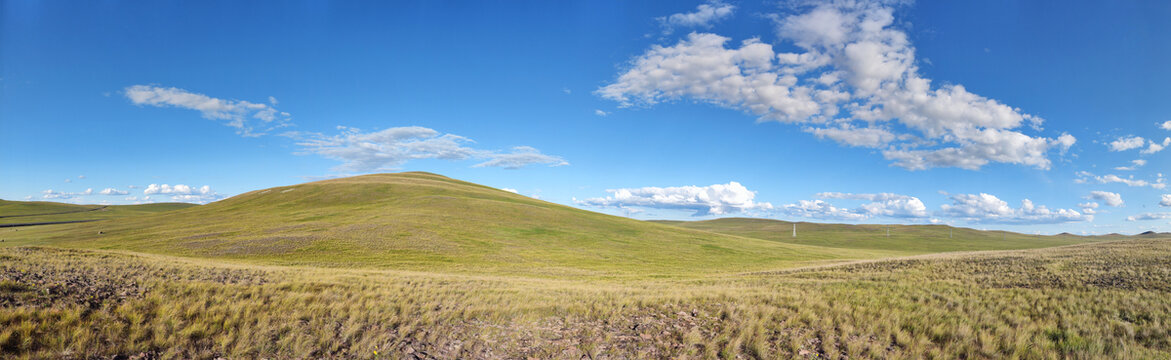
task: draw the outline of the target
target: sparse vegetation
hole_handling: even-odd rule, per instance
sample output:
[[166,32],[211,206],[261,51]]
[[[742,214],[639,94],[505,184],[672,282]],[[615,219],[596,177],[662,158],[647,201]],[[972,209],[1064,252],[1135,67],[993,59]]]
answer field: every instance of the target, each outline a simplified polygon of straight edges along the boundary
[[42,248],[0,249],[0,350],[17,357],[84,358],[120,355],[192,358],[237,357],[456,358],[678,358],[1151,358],[1171,356],[1171,240],[1142,239],[1048,249],[921,257],[768,273],[725,275],[696,279],[583,280],[425,273],[379,270],[246,266],[160,256]]
[[[634,221],[559,206],[429,174],[356,177],[259,191],[209,205],[79,224],[37,226],[0,232],[11,240],[0,244],[0,356],[16,358],[594,358],[854,359],[859,358],[1170,358],[1171,350],[1171,239],[1156,234],[1139,237],[1007,237],[972,246],[975,238],[924,246],[940,228],[905,228],[924,236],[875,243],[823,235],[824,246],[784,243],[763,228],[741,226],[742,236]],[[1066,245],[1052,248],[896,256],[954,250]]]

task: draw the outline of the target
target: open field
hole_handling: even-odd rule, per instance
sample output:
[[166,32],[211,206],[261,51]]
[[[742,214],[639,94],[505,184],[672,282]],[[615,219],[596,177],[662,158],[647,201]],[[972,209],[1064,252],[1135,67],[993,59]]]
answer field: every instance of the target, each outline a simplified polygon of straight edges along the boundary
[[120,355],[174,358],[252,357],[439,358],[778,358],[1168,358],[1171,352],[1171,239],[1142,239],[1046,249],[928,256],[804,270],[714,276],[706,279],[601,281],[407,272],[402,271],[235,265],[201,260],[100,251],[39,248],[4,248],[0,254],[0,351],[19,357],[81,358]]
[[906,255],[956,251],[998,250],[1040,248],[1126,238],[1125,236],[1079,236],[1067,234],[1053,236],[1031,235],[1000,231],[985,231],[941,225],[870,225],[830,224],[797,222],[798,236],[792,237],[793,222],[768,219],[740,218],[722,218],[702,221],[651,221],[653,222],[712,232],[762,239],[785,243],[812,245],[836,248],[882,250]]
[[159,203],[135,205],[112,205],[108,206],[96,205],[80,205],[46,202],[21,202],[0,200],[0,224],[14,224],[48,222],[104,220],[145,215],[161,212],[189,208],[197,205],[185,203]]
[[766,270],[852,259],[878,258],[897,254],[892,252],[830,248],[779,242],[686,229],[586,211],[428,173],[405,173],[360,176],[254,191],[215,203],[173,211],[80,224],[0,230],[7,246],[50,245],[57,247],[109,249],[227,260],[259,264],[358,267],[475,273],[522,274],[540,276],[621,276],[655,274],[670,276]]
[[[794,241],[789,222],[734,219],[684,223],[644,222],[571,208],[432,174],[406,173],[354,177],[255,191],[204,206],[114,207],[112,216],[97,222],[0,229],[0,356],[22,358],[567,358],[824,358],[845,359],[868,358],[1171,358],[1171,237],[1161,234],[1133,237],[1034,236],[933,226],[896,226],[888,239],[881,227],[801,223]],[[88,216],[98,210],[48,216]]]

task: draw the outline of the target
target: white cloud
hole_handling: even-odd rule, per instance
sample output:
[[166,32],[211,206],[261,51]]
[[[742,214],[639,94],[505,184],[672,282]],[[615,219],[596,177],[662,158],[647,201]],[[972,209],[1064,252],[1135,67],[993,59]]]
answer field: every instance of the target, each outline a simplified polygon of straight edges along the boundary
[[210,187],[206,185],[199,188],[181,184],[172,185],[164,184],[150,184],[143,192],[145,195],[160,194],[191,195],[203,195],[212,194]]
[[718,0],[710,0],[707,2],[698,6],[694,12],[686,13],[677,13],[669,16],[657,18],[663,29],[663,35],[671,34],[676,28],[693,27],[702,27],[707,28],[717,21],[730,17],[733,13],[735,6],[724,3]]
[[80,179],[84,179],[87,177],[84,175],[80,175],[76,178]]
[[1167,130],[1171,130],[1171,121],[1164,121],[1160,126],[1162,129]]
[[1171,207],[1171,194],[1162,194],[1161,196],[1161,200],[1159,203],[1160,206],[1167,207]]
[[1166,147],[1171,144],[1171,137],[1165,137],[1161,143],[1157,143],[1151,140],[1147,149],[1140,151],[1140,153],[1145,154],[1152,154],[1161,151]]
[[1086,203],[1079,203],[1078,206],[1082,209],[1082,213],[1088,215],[1092,215],[1096,214],[1096,210],[1100,205],[1095,202],[1088,202]]
[[[162,184],[150,184],[143,191],[143,195],[153,195],[157,194],[164,195],[169,195],[172,201],[198,203],[202,204],[222,199],[225,197],[213,191],[210,187],[206,185],[197,188],[193,186],[178,184],[174,185]],[[144,198],[148,199],[151,197],[147,196]]]
[[414,126],[392,128],[366,133],[356,128],[338,127],[343,133],[333,136],[327,136],[319,134],[295,134],[303,151],[343,162],[335,171],[350,172],[366,172],[382,170],[391,170],[410,160],[421,159],[463,160],[470,159],[487,159],[474,167],[487,167],[492,166],[512,169],[534,164],[543,164],[551,166],[569,165],[566,161],[560,157],[542,154],[535,148],[524,146],[515,147],[509,152],[500,152],[475,149],[464,145],[474,142],[467,138],[452,134],[442,134],[435,130],[423,127]]
[[771,204],[754,202],[755,192],[749,190],[738,182],[730,182],[726,184],[716,184],[707,186],[651,187],[615,189],[606,190],[611,196],[576,201],[579,205],[621,208],[635,207],[688,210],[693,211],[695,216],[708,215],[719,215],[738,212],[773,209]]
[[1077,141],[1067,133],[1054,138],[1027,135],[1017,129],[1027,126],[1039,130],[1042,119],[991,99],[970,93],[962,85],[948,85],[932,88],[931,80],[920,77],[913,48],[904,32],[894,27],[893,9],[878,3],[846,1],[819,5],[806,13],[777,18],[779,38],[797,45],[803,53],[775,53],[773,46],[753,37],[729,48],[727,37],[706,33],[693,33],[673,46],[654,46],[633,60],[629,68],[612,83],[597,90],[596,94],[626,106],[646,106],[688,98],[750,113],[762,120],[806,124],[805,131],[846,145],[876,148],[895,165],[913,170],[941,167],[977,169],[991,162],[1017,164],[1047,169],[1052,165],[1047,154],[1052,148],[1064,153]]
[[1127,136],[1125,137],[1121,137],[1109,143],[1108,148],[1109,146],[1110,151],[1124,151],[1143,147],[1146,142],[1144,138],[1137,136]]
[[55,191],[51,189],[44,190],[41,197],[44,199],[72,199],[76,197],[92,195],[94,192],[92,188],[89,188],[82,192],[65,192]]
[[1004,201],[993,195],[983,193],[979,194],[957,194],[950,197],[953,203],[940,206],[943,215],[973,222],[1017,224],[1049,224],[1092,220],[1094,216],[1083,214],[1073,209],[1061,209],[1051,210],[1043,205],[1036,205],[1029,199],[1022,200],[1020,208],[1013,208]]
[[1127,221],[1137,221],[1152,220],[1171,219],[1171,212],[1150,212],[1146,213],[1143,213],[1127,217]]
[[861,205],[856,209],[851,210],[852,212],[870,217],[878,216],[908,218],[922,218],[928,216],[927,208],[919,198],[905,195],[889,193],[867,194],[858,194],[834,192],[824,192],[816,195],[824,199],[835,199],[864,200],[870,202]]
[[1109,206],[1115,207],[1119,207],[1124,205],[1124,203],[1120,195],[1120,194],[1111,192],[1101,191],[1091,191],[1091,194],[1086,197],[1086,199],[1101,201],[1102,202]]
[[126,191],[118,190],[114,188],[106,188],[99,192],[99,194],[104,195],[126,195],[130,192]]
[[1147,161],[1142,159],[1131,160],[1132,166],[1123,166],[1115,167],[1114,170],[1125,171],[1132,171],[1136,169],[1145,165]]
[[1111,174],[1098,176],[1086,171],[1079,171],[1077,174],[1078,178],[1073,181],[1076,183],[1083,183],[1095,182],[1100,184],[1115,183],[1121,183],[1131,187],[1150,187],[1156,189],[1162,189],[1166,187],[1165,179],[1161,173],[1157,174],[1155,182],[1149,182],[1145,180],[1138,179],[1134,179],[1133,175],[1126,178]]
[[[136,105],[147,105],[159,107],[174,107],[199,111],[206,119],[225,121],[225,125],[236,128],[238,134],[245,136],[257,136],[262,135],[266,132],[286,125],[290,118],[288,113],[282,112],[267,104],[236,100],[225,100],[173,87],[168,88],[146,85],[134,85],[124,89],[124,95]],[[276,98],[268,97],[272,105],[276,105]]]
[[544,164],[552,167],[570,165],[567,161],[557,156],[547,155],[542,153],[537,149],[526,146],[519,146],[513,148],[511,152],[504,153],[492,152],[484,152],[482,156],[490,159],[472,167],[501,167],[507,169],[518,169],[531,164]]
[[849,209],[836,207],[829,203],[822,200],[800,200],[796,203],[783,205],[781,208],[782,212],[792,216],[819,219],[831,219],[855,221],[864,220],[870,217]]
[[595,109],[594,114],[595,112],[595,115],[604,117],[610,114],[600,109]]

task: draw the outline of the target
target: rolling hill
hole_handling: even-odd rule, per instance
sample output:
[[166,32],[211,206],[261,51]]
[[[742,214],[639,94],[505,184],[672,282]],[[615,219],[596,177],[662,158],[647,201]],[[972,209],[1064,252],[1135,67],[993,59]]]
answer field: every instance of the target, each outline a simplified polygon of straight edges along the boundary
[[813,245],[836,248],[877,250],[898,252],[908,255],[940,252],[1024,249],[1050,247],[1104,240],[1108,237],[1088,237],[1065,234],[1052,236],[1030,235],[1001,231],[988,231],[939,225],[862,225],[797,222],[797,237],[793,236],[793,222],[768,219],[746,218],[722,218],[702,221],[652,221],[658,223],[693,229],[793,244]]
[[102,220],[151,214],[168,211],[188,208],[198,205],[186,203],[158,203],[134,205],[81,205],[51,202],[12,201],[0,200],[0,225],[55,222]]
[[358,176],[254,191],[206,205],[160,213],[81,224],[57,225],[22,230],[10,244],[36,244],[66,247],[109,249],[266,263],[354,267],[391,267],[400,269],[597,275],[630,274],[640,275],[748,271],[788,267],[842,259],[872,258],[891,254],[880,251],[862,251],[793,244],[694,230],[612,216],[559,205],[496,189],[428,173],[401,173]]

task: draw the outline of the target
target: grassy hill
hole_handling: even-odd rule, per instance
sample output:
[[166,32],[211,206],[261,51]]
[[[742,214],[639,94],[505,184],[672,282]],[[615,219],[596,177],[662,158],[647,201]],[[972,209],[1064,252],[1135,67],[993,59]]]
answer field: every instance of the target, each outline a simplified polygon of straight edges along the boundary
[[793,236],[793,222],[768,219],[738,218],[723,218],[703,221],[653,221],[658,223],[693,229],[792,244],[811,245],[847,249],[860,249],[890,251],[909,255],[941,252],[1022,249],[1050,247],[1105,240],[1122,237],[1085,237],[1066,234],[1053,236],[1030,235],[1001,231],[985,231],[941,225],[858,225],[797,222],[797,237]]
[[890,253],[826,248],[706,232],[612,216],[546,202],[496,189],[426,173],[402,173],[359,176],[254,191],[206,205],[155,214],[114,219],[90,223],[39,227],[1,235],[12,238],[9,246],[31,244],[120,250],[269,263],[353,267],[370,266],[406,269],[584,275],[640,275],[751,271],[788,267],[841,259],[873,258]]
[[198,205],[186,203],[160,203],[133,205],[81,205],[50,202],[33,202],[0,200],[0,224],[17,224],[68,221],[101,220],[144,215],[193,207]]

